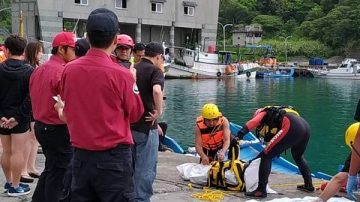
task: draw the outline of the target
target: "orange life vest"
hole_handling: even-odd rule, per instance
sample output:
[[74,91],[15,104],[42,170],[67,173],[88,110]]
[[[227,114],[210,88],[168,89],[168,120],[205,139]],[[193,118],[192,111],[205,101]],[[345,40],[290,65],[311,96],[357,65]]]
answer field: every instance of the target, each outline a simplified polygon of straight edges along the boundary
[[217,123],[214,127],[211,128],[205,125],[204,120],[202,116],[199,116],[197,119],[197,127],[200,129],[202,141],[202,145],[205,149],[212,150],[216,150],[222,147],[223,143],[223,118],[221,117],[219,117],[219,119]]

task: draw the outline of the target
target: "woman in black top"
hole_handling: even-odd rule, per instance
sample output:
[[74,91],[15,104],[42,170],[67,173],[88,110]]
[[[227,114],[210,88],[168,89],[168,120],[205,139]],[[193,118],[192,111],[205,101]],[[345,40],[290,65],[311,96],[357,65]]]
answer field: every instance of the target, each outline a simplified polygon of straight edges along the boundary
[[6,178],[6,183],[4,186],[9,196],[18,196],[30,193],[30,189],[28,185],[22,184],[20,182],[21,171],[24,165],[24,153],[22,149],[24,147],[26,139],[26,133],[28,132],[30,125],[30,109],[31,107],[29,95],[29,79],[33,69],[23,61],[23,53],[26,45],[26,41],[24,38],[14,35],[10,35],[5,41],[5,54],[8,59],[0,64],[0,136],[3,147],[3,152],[1,158],[2,167]]

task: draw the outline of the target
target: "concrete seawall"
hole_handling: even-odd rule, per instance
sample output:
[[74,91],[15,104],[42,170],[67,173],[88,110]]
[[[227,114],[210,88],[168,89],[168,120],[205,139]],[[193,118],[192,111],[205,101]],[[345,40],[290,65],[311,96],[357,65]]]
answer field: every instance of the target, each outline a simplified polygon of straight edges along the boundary
[[[152,198],[153,202],[161,201],[182,202],[200,201],[190,196],[195,193],[202,192],[202,186],[193,185],[191,189],[188,185],[190,183],[181,179],[175,166],[189,162],[196,162],[200,161],[196,157],[182,155],[173,153],[161,153],[159,155],[159,160],[157,170],[157,177],[153,186],[154,188],[154,195]],[[299,175],[287,175],[272,173],[269,179],[269,183],[271,188],[278,192],[278,194],[269,194],[266,200],[283,197],[296,198],[308,196],[318,196],[320,192],[318,191],[314,193],[305,193],[297,190],[295,185],[303,183],[302,177]],[[0,195],[0,202],[24,202],[31,201],[31,196],[35,188],[37,180],[33,183],[30,183],[32,190],[30,195],[14,198],[9,197],[4,193]],[[240,192],[226,192],[225,195],[224,202],[231,201],[244,201],[249,200]],[[38,167],[43,169],[45,160],[43,154],[38,154]],[[3,186],[5,179],[3,174],[0,174],[0,185]],[[323,180],[314,179],[314,185],[318,186]]]

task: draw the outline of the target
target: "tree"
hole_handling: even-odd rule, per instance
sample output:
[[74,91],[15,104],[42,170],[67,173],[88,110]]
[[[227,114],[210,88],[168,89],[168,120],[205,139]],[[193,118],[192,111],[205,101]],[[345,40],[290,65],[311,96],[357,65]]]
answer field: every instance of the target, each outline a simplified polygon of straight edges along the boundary
[[0,9],[4,9],[6,10],[2,10],[0,13],[0,28],[4,28],[8,30],[9,31],[11,31],[11,11],[10,9],[5,9],[7,8],[11,7],[11,0],[4,0],[0,1]]
[[284,23],[281,18],[277,16],[267,15],[259,15],[255,17],[252,22],[253,23],[261,24],[264,31],[267,35],[267,37],[273,36],[280,30],[281,30]]

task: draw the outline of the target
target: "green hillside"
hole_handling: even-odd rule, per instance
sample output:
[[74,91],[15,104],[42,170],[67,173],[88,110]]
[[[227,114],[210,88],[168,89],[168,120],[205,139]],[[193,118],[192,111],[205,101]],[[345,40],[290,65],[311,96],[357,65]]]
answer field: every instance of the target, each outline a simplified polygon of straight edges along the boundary
[[[264,40],[260,43],[272,45],[276,55],[281,56],[285,51],[285,47],[284,38],[290,36],[288,42],[288,56],[303,55],[309,57],[319,56],[326,57],[334,55],[347,55],[359,52],[360,38],[360,6],[357,0],[220,0],[219,22],[224,23],[231,23],[235,25],[257,23],[262,25],[264,32]],[[222,29],[218,29],[218,45],[222,45]],[[227,38],[230,39],[230,29],[227,29]]]

